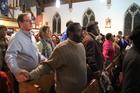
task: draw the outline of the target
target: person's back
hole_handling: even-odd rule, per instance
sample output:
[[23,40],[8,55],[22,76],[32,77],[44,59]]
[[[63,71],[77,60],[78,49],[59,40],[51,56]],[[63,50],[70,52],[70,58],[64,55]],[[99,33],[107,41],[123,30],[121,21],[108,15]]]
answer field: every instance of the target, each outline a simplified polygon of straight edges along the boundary
[[113,37],[111,33],[107,33],[106,35],[106,39],[103,44],[103,54],[105,61],[105,66],[107,66],[112,62],[113,62],[115,51],[113,45]]
[[139,41],[140,33],[140,25],[136,27],[130,36],[130,38],[133,42],[133,44],[132,48],[129,49],[126,54],[123,62],[123,84],[122,93],[140,93],[140,72],[139,74],[140,68],[140,39]]
[[124,77],[123,81],[124,79],[123,84],[123,88],[122,92],[123,91],[122,93],[127,93],[125,92],[130,93],[139,93],[140,91],[139,92],[140,86],[139,87],[140,83],[140,79],[139,81],[140,75],[139,73],[140,69],[140,52],[138,52],[136,48],[132,47],[132,48],[127,51],[129,52],[127,52],[123,62],[123,69]]
[[[39,77],[40,76],[44,74],[48,74],[49,72],[53,70],[56,76],[55,78],[57,79],[55,80],[56,86],[56,93],[81,93],[82,90],[86,87],[87,79],[87,73],[86,60],[85,51],[84,47],[82,43],[80,43],[81,41],[81,27],[79,23],[75,23],[71,24],[67,31],[68,31],[68,35],[69,39],[65,40],[67,41],[62,42],[56,46],[56,47],[52,53],[52,55],[48,58],[47,62],[45,62],[43,63],[34,70],[30,72],[30,79],[34,79]],[[29,75],[28,78],[29,80]]]
[[104,62],[103,57],[101,50],[101,46],[100,44],[96,39],[96,37],[99,33],[97,29],[98,28],[97,23],[98,22],[92,22],[88,24],[87,29],[87,33],[88,31],[87,36],[86,34],[83,40],[83,42],[86,52],[86,61],[88,65],[88,70],[87,74],[88,72],[87,78],[88,76],[88,83],[94,78],[99,78],[100,75],[102,70],[103,70],[103,60]]
[[[84,46],[81,44],[77,44],[74,42],[70,40],[67,40],[63,42],[64,43],[59,44],[55,51],[58,51],[59,55],[59,56],[61,59],[61,63],[63,63],[63,66],[57,69],[56,75],[57,75],[56,83],[57,87],[56,85],[56,91],[59,93],[80,93],[85,86],[86,84],[86,70],[85,55]],[[59,52],[60,51],[62,52]],[[59,60],[58,61],[59,63]]]

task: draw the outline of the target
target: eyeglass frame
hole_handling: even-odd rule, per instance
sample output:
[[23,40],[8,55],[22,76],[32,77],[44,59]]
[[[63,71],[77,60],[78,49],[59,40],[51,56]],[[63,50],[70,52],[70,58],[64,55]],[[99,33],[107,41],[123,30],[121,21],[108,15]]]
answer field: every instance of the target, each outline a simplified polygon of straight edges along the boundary
[[30,19],[26,20],[23,20],[23,22],[32,22],[34,20],[28,20]]

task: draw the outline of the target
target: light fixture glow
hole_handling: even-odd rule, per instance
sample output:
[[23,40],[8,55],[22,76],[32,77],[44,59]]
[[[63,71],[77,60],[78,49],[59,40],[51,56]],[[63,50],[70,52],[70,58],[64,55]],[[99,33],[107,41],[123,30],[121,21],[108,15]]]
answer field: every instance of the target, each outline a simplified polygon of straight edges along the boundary
[[3,20],[0,20],[0,25],[3,25],[4,24]]
[[60,0],[56,0],[56,7],[59,8],[60,6]]
[[107,1],[105,0],[100,0],[101,3],[105,3]]

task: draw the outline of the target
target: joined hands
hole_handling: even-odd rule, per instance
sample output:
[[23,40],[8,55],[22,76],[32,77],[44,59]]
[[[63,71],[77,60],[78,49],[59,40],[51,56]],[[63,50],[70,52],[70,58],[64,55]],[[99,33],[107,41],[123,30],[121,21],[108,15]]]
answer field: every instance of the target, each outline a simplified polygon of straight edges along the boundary
[[24,82],[30,79],[30,76],[28,71],[22,69],[21,71],[21,69],[18,71],[17,72],[15,75],[17,81],[20,82]]

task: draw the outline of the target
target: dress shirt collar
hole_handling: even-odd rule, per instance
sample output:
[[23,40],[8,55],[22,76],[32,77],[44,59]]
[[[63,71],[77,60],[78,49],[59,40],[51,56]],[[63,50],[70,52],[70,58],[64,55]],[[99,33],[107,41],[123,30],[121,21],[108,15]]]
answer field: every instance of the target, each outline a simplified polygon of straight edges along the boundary
[[31,38],[31,37],[33,34],[33,32],[31,31],[25,31],[21,29],[22,32],[27,36]]

